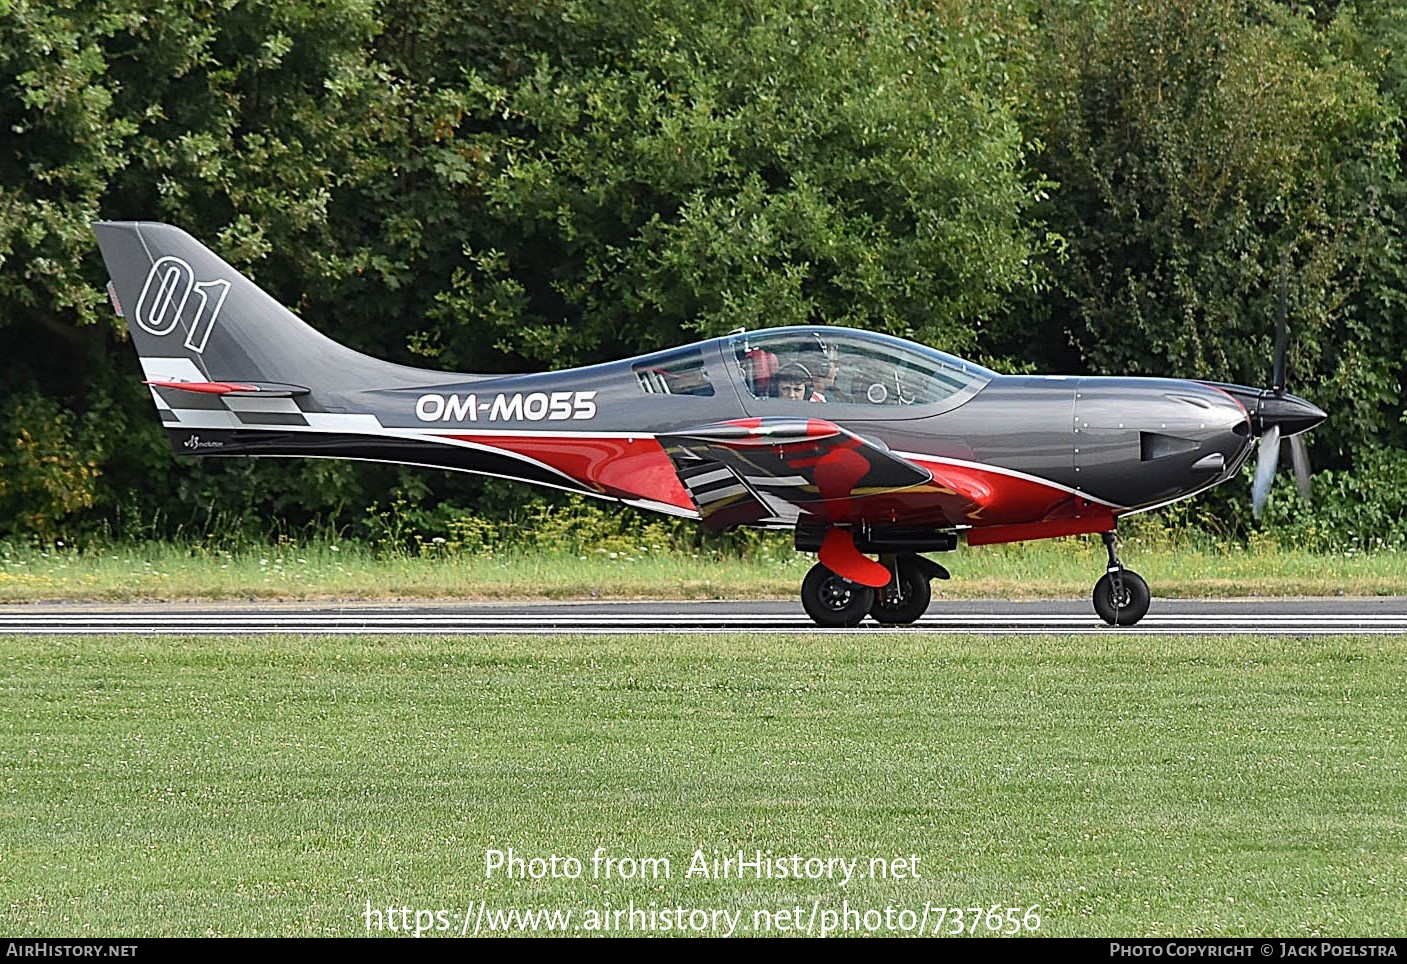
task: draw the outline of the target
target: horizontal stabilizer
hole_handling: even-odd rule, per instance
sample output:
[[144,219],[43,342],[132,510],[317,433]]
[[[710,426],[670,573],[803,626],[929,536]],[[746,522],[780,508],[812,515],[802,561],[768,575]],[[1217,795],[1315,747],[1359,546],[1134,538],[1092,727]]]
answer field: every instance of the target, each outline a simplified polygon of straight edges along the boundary
[[310,394],[307,387],[275,383],[188,381],[148,380],[143,383],[155,387],[195,393],[239,397],[289,398]]

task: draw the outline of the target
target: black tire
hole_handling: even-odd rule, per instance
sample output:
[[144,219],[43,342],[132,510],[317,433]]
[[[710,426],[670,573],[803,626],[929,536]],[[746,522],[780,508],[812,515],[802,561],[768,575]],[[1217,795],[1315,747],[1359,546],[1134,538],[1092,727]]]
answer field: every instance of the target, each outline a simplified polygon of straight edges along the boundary
[[1116,599],[1111,575],[1105,574],[1096,584],[1093,594],[1093,605],[1099,616],[1108,624],[1114,626],[1131,626],[1138,622],[1148,611],[1152,595],[1144,579],[1133,571],[1123,570],[1122,575],[1123,594],[1121,599]]
[[912,562],[900,562],[898,570],[898,584],[901,600],[896,603],[888,601],[889,587],[875,591],[875,599],[868,612],[879,622],[888,625],[905,625],[912,624],[925,614],[931,601],[931,585],[929,580],[923,576]]
[[813,621],[822,627],[833,628],[858,626],[872,606],[875,594],[873,589],[843,578],[818,562],[808,571],[801,588],[801,598],[804,609]]

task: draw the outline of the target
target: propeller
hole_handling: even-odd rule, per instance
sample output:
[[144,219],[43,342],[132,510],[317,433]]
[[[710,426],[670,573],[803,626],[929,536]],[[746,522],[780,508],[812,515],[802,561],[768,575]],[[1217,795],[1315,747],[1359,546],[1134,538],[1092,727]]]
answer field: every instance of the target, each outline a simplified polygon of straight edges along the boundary
[[1252,487],[1252,503],[1254,518],[1260,518],[1267,500],[1277,469],[1280,447],[1280,432],[1278,426],[1271,426],[1261,435]]
[[[1255,519],[1261,518],[1278,467],[1282,422],[1295,430],[1288,436],[1297,488],[1302,500],[1310,502],[1310,465],[1306,446],[1301,433],[1323,418],[1323,413],[1286,392],[1286,361],[1288,336],[1287,309],[1288,263],[1282,259],[1280,273],[1271,390],[1261,396],[1256,414],[1262,428],[1252,489],[1252,508]],[[1304,426],[1295,423],[1311,413],[1319,415],[1310,425]]]
[[1302,436],[1298,435],[1290,437],[1292,461],[1298,492],[1303,500],[1308,504],[1311,495],[1310,476],[1310,465],[1306,445]]

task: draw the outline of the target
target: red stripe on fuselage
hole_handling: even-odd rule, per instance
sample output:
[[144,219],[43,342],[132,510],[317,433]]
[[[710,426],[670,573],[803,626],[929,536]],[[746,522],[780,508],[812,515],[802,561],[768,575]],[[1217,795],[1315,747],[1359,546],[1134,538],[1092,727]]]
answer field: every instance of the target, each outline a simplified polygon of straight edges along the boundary
[[949,488],[973,504],[960,522],[977,526],[1021,523],[1070,516],[1064,509],[1067,505],[1073,511],[1076,496],[1064,489],[1039,480],[993,471],[977,466],[914,459],[915,463],[933,473],[935,483]]
[[546,465],[604,494],[619,498],[652,500],[692,512],[697,509],[677,476],[673,463],[656,440],[650,436],[623,437],[572,435],[449,434],[444,437],[506,451]]
[[[823,514],[835,523],[904,523],[916,525],[994,527],[1027,526],[1033,528],[1004,530],[1008,538],[1022,531],[1020,538],[1040,538],[1040,524],[1066,520],[1099,520],[1098,525],[1111,525],[1116,508],[1089,500],[1055,484],[978,466],[927,459],[908,453],[904,457],[933,473],[933,482],[902,490],[856,494]],[[694,512],[696,507],[677,476],[670,458],[652,436],[455,434],[445,437],[507,452],[548,466],[604,494],[619,498],[651,500]],[[1050,535],[1060,534],[1053,525]]]

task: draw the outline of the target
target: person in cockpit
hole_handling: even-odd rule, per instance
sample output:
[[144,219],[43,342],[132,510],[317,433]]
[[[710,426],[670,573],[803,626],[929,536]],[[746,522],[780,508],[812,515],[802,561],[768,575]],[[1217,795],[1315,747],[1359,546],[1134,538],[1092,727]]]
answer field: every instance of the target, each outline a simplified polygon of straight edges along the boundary
[[806,401],[817,401],[814,391],[814,378],[809,368],[801,363],[793,361],[781,367],[777,374],[778,397],[785,400]]

